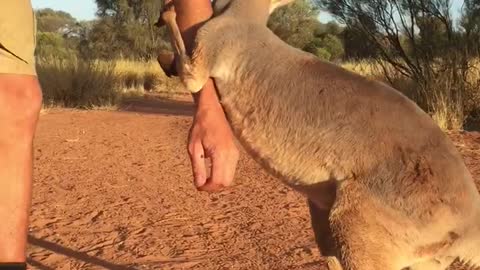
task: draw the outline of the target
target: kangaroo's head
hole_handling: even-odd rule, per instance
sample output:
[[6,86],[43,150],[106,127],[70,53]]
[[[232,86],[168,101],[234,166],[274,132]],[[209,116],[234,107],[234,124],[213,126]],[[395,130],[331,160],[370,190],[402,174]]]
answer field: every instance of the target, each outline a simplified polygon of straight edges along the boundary
[[237,18],[265,23],[268,19],[269,15],[276,9],[280,7],[289,4],[295,0],[213,0],[214,16],[218,16],[222,14],[233,16]]

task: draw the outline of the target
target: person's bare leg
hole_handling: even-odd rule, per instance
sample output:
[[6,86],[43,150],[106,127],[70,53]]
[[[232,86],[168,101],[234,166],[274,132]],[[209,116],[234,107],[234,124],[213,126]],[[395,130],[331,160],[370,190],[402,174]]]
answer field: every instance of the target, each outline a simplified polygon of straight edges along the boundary
[[[238,150],[234,142],[233,134],[217,97],[213,81],[210,79],[200,92],[194,95],[194,99],[197,107],[193,124],[190,132],[188,148],[193,170],[195,185],[199,190],[208,191],[217,191],[224,187],[229,186],[233,180],[239,155]],[[209,19],[213,13],[210,0],[173,0],[176,13],[177,22],[183,38],[187,52],[191,52],[196,32],[203,22]],[[211,158],[212,166],[211,177],[207,178],[204,158]]]
[[25,262],[26,241],[27,237],[29,209],[30,208],[33,164],[33,139],[41,104],[41,92],[37,77],[29,75],[0,74],[0,196],[0,263],[10,262]]

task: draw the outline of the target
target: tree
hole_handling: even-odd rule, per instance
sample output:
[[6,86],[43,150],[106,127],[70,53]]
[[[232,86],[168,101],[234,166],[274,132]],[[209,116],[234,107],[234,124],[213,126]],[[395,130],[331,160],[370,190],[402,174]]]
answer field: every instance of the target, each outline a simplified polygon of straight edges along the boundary
[[162,6],[162,1],[156,0],[95,0],[98,8],[97,14],[100,18],[94,25],[90,31],[88,41],[82,43],[82,50],[84,55],[89,57],[112,58],[119,57],[148,59],[155,56],[159,47],[168,47],[166,33],[165,29],[159,30],[154,25],[160,15],[160,11]]
[[378,50],[376,46],[370,42],[365,42],[365,37],[359,26],[355,25],[351,26],[347,26],[343,32],[342,35],[345,48],[345,58],[355,60],[365,59],[369,59],[374,58],[378,56]]
[[64,30],[62,29],[67,29],[74,26],[77,22],[75,18],[74,18],[68,13],[61,11],[55,11],[49,8],[44,9],[40,9],[36,11],[37,24],[37,28],[38,32],[58,32]]
[[77,54],[77,47],[82,35],[82,27],[83,23],[80,23],[68,13],[61,11],[57,11],[50,9],[41,9],[36,11],[37,25],[37,36],[36,55],[40,57],[50,57],[65,58]]
[[325,33],[330,34],[336,36],[340,36],[344,30],[344,28],[342,27],[337,23],[333,21],[329,22],[325,25]]
[[330,53],[331,56],[329,60],[333,61],[341,59],[344,55],[344,47],[342,41],[337,37],[331,34],[327,34],[322,40],[322,46],[320,46]]
[[318,21],[318,9],[314,6],[310,0],[301,0],[293,3],[274,12],[269,18],[268,27],[278,36],[288,44],[295,47],[311,53],[325,60],[337,60],[343,57],[343,45],[338,36],[344,29],[334,22],[323,24]]
[[336,36],[331,34],[325,34],[315,38],[302,49],[315,55],[324,60],[332,61],[336,61],[342,59],[344,55],[344,49],[342,41]]
[[36,55],[39,57],[47,57],[66,58],[72,55],[75,55],[75,51],[67,46],[66,41],[61,34],[57,33],[49,32],[40,32],[37,34],[37,38]]
[[480,0],[464,0],[464,7],[462,16],[461,21],[461,25],[465,33],[465,42],[468,42],[472,52],[478,56],[480,55]]
[[[468,52],[472,43],[466,42],[456,30],[452,18],[450,0],[315,0],[316,4],[322,8],[326,9],[340,22],[346,25],[348,30],[363,38],[362,44],[371,46],[376,52],[378,62],[383,68],[385,76],[393,83],[392,74],[389,67],[393,67],[395,72],[417,83],[419,90],[416,99],[427,111],[437,111],[438,98],[446,99],[455,104],[459,104],[458,108],[463,108],[462,103],[467,92],[466,75],[470,66],[471,56]],[[457,111],[458,117],[463,119],[463,111]],[[469,0],[473,2],[478,2],[478,0]]]
[[[432,23],[438,23],[437,27],[444,27],[444,33],[434,33],[442,36],[447,42],[454,43],[453,27],[449,7],[449,0],[429,0],[425,1],[403,0],[374,0],[370,1],[340,0],[315,0],[319,5],[327,9],[340,21],[351,29],[356,31],[364,36],[364,42],[372,44],[379,52],[379,56],[393,65],[403,74],[425,82],[424,65],[429,65],[432,61],[431,46],[421,46],[431,44],[430,36],[426,34],[435,27]],[[415,52],[411,55],[407,54],[400,41],[402,35],[405,35]]]
[[291,4],[275,11],[270,17],[268,23],[268,27],[279,37],[288,44],[297,48],[303,48],[314,39],[315,30],[319,27],[320,23],[317,19],[318,14],[318,10],[313,6],[309,0],[298,0]]

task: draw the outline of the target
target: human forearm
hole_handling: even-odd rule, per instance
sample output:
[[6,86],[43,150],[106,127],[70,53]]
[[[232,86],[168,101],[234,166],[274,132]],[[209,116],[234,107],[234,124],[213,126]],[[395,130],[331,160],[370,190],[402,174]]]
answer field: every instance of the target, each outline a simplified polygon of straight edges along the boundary
[[[210,0],[198,0],[194,1],[190,0],[174,0],[174,3],[177,16],[177,22],[186,46],[187,51],[191,53],[192,48],[196,33],[198,29],[204,21],[208,20],[213,14]],[[219,105],[213,82],[211,78],[200,92],[193,94],[194,101],[200,109],[201,108],[215,106]]]
[[[201,91],[193,95],[197,108],[191,130],[190,129],[188,148],[193,170],[195,186],[200,190],[207,191],[217,191],[231,184],[233,180],[239,155],[238,150],[234,142],[233,135],[217,96],[215,86],[212,79],[209,79]],[[203,22],[209,19],[213,13],[210,0],[173,0],[175,7],[177,23],[181,32],[187,50],[190,54],[197,30],[201,26]],[[212,164],[210,178],[207,174],[205,158],[210,158]]]
[[210,0],[173,0],[175,8],[176,13],[177,23],[181,32],[187,50],[191,52],[195,36],[198,29],[203,23],[211,17],[213,13],[211,5]]

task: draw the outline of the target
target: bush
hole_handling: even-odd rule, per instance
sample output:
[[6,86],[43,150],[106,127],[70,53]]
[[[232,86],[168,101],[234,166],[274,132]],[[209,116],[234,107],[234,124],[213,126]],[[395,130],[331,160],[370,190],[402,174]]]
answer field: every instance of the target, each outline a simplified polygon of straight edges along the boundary
[[344,54],[343,44],[339,38],[335,36],[330,34],[326,34],[323,38],[318,38],[318,37],[314,39],[303,48],[303,50],[311,53],[317,56],[323,60],[332,61],[338,60],[342,58]]
[[44,98],[44,104],[48,106],[61,106],[68,107],[89,108],[112,105],[118,102],[119,96],[115,83],[116,77],[113,71],[114,66],[110,64],[97,61],[84,61],[73,57],[68,59],[49,58],[39,59],[37,62],[37,72],[42,89]]
[[330,53],[330,60],[332,61],[337,60],[343,57],[344,53],[344,49],[342,41],[337,37],[333,35],[329,34],[327,34],[321,41],[322,46],[320,46]]
[[41,58],[45,57],[49,58],[50,57],[54,57],[64,59],[69,57],[72,55],[76,54],[76,51],[68,48],[64,39],[62,35],[58,33],[48,32],[37,32],[37,38],[36,55]]
[[85,60],[79,59],[74,56],[62,59],[54,57],[37,58],[37,72],[42,87],[44,98],[44,104],[47,106],[55,106],[81,108],[88,109],[96,107],[111,106],[118,104],[125,97],[143,95],[145,91],[155,91],[164,94],[168,94],[182,91],[181,85],[178,80],[168,79],[161,70],[158,63],[154,60],[146,62],[126,60],[122,59],[112,61],[94,60]]
[[319,58],[323,60],[328,61],[331,59],[331,55],[330,52],[323,48],[316,48],[315,52],[314,54]]

